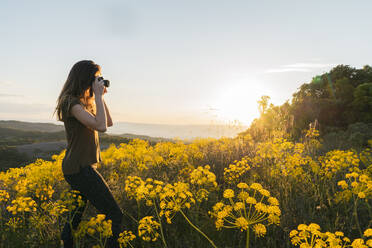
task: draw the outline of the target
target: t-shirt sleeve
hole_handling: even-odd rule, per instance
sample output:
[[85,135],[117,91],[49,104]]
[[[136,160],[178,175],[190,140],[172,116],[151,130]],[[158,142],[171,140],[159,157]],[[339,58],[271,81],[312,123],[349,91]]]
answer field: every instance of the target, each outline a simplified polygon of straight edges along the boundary
[[70,113],[72,107],[77,104],[80,104],[80,100],[77,98],[72,98],[70,102],[70,104],[67,110],[67,117],[72,117],[71,111]]

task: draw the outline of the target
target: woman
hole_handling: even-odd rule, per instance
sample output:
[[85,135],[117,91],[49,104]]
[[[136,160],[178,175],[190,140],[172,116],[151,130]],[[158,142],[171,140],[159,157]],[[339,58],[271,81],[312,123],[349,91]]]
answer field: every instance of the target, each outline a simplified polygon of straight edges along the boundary
[[98,131],[105,132],[108,126],[112,126],[112,120],[108,109],[103,97],[107,91],[102,80],[98,81],[101,76],[101,70],[100,66],[89,60],[84,60],[76,63],[72,68],[58,98],[56,110],[58,120],[63,121],[65,128],[67,140],[67,147],[65,156],[62,163],[62,171],[65,179],[73,190],[78,190],[84,202],[83,206],[79,207],[77,203],[76,213],[68,214],[74,217],[65,224],[61,237],[65,247],[73,247],[73,238],[69,223],[71,220],[74,231],[78,227],[88,199],[100,213],[106,214],[106,219],[111,219],[113,236],[108,239],[108,247],[119,247],[117,240],[122,229],[121,225],[123,214],[120,208],[114,198],[106,182],[100,173],[96,169],[96,164],[101,161]]

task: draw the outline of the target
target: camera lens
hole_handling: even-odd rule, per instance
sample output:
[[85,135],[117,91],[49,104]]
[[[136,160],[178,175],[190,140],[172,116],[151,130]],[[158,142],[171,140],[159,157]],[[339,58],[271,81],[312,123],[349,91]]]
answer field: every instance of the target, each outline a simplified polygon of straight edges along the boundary
[[105,87],[109,87],[110,85],[110,81],[108,80],[104,80],[103,77],[99,77],[98,80],[100,80],[98,81],[103,80],[104,84]]

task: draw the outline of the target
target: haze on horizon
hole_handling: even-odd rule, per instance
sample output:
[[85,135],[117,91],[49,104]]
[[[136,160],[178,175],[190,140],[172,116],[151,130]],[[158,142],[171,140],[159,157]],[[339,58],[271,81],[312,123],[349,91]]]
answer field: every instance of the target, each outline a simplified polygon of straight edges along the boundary
[[0,120],[8,119],[28,121],[56,122],[52,115],[58,95],[73,64],[82,59],[90,59],[101,65],[103,76],[112,82],[105,97],[114,121],[142,123],[175,124],[198,124],[227,123],[236,120],[246,125],[258,116],[257,101],[263,95],[269,95],[273,104],[281,104],[288,100],[300,85],[310,81],[314,76],[330,70],[334,65],[345,64],[358,68],[370,63],[372,35],[368,30],[372,23],[370,13],[372,2],[365,0],[356,2],[346,1],[256,1],[170,1],[62,1],[14,1],[6,0],[1,3],[0,44]]

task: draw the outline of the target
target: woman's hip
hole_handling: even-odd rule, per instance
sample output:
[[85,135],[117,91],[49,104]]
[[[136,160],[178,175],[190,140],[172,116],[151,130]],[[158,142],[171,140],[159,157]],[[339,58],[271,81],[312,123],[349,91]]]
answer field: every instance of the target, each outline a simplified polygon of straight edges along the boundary
[[94,167],[90,166],[86,166],[82,168],[81,168],[80,172],[75,174],[69,175],[64,175],[66,181],[68,182],[72,189],[75,189],[86,195],[90,195],[96,193],[111,193],[111,192],[108,185],[105,180],[102,176]]

